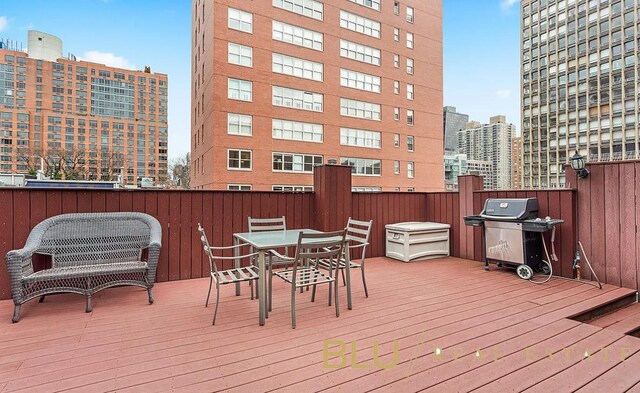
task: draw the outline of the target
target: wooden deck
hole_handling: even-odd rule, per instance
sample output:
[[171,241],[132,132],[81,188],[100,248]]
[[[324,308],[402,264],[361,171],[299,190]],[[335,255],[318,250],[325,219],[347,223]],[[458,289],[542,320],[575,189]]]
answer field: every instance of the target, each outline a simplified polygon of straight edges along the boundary
[[[20,323],[10,324],[13,305],[10,301],[0,302],[0,391],[85,391],[152,392],[169,390],[181,392],[217,391],[240,392],[277,391],[301,392],[326,390],[352,392],[368,391],[501,392],[513,391],[542,392],[619,392],[640,389],[640,339],[624,335],[620,331],[577,322],[567,318],[628,295],[635,291],[609,286],[603,289],[558,279],[540,286],[518,279],[513,271],[496,269],[485,273],[480,263],[454,258],[408,263],[376,258],[366,261],[370,298],[365,299],[357,270],[354,275],[354,310],[346,310],[345,287],[341,287],[341,317],[336,319],[333,308],[327,306],[327,287],[319,288],[316,303],[310,303],[310,292],[298,296],[298,327],[293,331],[290,326],[288,286],[274,279],[274,309],[264,327],[257,326],[258,302],[250,300],[247,286],[240,298],[233,295],[233,286],[223,287],[217,325],[211,326],[212,309],[203,308],[209,279],[199,279],[162,283],[155,286],[155,304],[147,305],[145,291],[138,288],[113,288],[94,296],[94,312],[84,314],[84,299],[76,295],[49,296],[43,304],[33,301],[24,306]],[[326,360],[324,349],[336,353],[343,349],[344,357],[330,354]]]

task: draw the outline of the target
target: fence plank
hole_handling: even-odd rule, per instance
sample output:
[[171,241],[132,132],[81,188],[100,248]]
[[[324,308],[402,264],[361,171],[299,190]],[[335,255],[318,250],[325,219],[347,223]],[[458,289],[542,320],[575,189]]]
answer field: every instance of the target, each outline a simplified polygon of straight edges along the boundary
[[590,176],[591,178],[591,188],[590,192],[591,198],[590,212],[591,220],[591,253],[588,257],[592,264],[595,272],[598,277],[606,283],[606,259],[604,242],[606,241],[604,224],[605,220],[605,202],[604,179],[604,169],[602,165],[592,167]]
[[619,164],[607,164],[604,167],[605,215],[604,227],[605,233],[605,241],[604,245],[606,262],[606,281],[611,284],[621,286],[620,251],[620,201]]
[[635,190],[631,185],[636,185],[636,179],[635,166],[632,162],[631,164],[622,164],[620,167],[620,185],[624,185],[619,190],[620,205],[619,214],[620,229],[619,240],[621,246],[620,251],[621,285],[628,288],[635,288],[637,283],[636,270],[636,244],[638,243],[636,235],[636,214],[630,214],[637,210]]

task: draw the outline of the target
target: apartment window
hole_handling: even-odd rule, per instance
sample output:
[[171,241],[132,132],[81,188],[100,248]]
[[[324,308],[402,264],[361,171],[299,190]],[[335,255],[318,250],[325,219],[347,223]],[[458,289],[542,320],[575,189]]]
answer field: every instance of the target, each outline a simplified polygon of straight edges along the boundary
[[272,119],[272,137],[275,139],[280,139],[300,141],[315,142],[323,143],[323,124],[308,123],[278,119]]
[[414,74],[414,60],[411,58],[407,58],[406,67],[407,65],[407,73],[410,74]]
[[411,187],[407,188],[407,191],[410,192],[414,192],[415,190],[415,188]]
[[347,165],[352,167],[352,174],[356,175],[367,176],[381,176],[381,160],[371,159],[358,158],[346,157],[341,157],[341,165]]
[[414,162],[408,162],[407,165],[407,177],[410,178],[414,178]]
[[273,0],[273,6],[279,8],[289,11],[312,18],[319,20],[323,20],[323,3],[318,1],[312,0]]
[[228,97],[229,99],[245,101],[252,101],[252,82],[250,81],[228,78]]
[[318,32],[306,29],[274,20],[272,23],[272,36],[274,40],[280,41],[296,45],[315,50],[322,51],[323,49],[323,34]]
[[381,120],[381,108],[379,104],[372,103],[366,102],[343,98],[342,97],[340,103],[341,115],[349,117],[354,117],[371,120]]
[[273,185],[272,187],[272,191],[289,192],[312,192],[313,190],[313,186],[293,185]]
[[398,28],[394,28],[394,41],[398,42],[399,40],[399,38],[400,32]]
[[400,117],[400,109],[396,107],[395,109],[394,107],[394,120],[399,121]]
[[354,14],[341,10],[340,13],[340,26],[349,30],[377,38],[380,38],[380,23],[376,21]]
[[371,193],[376,192],[381,192],[383,188],[379,187],[352,187],[352,192],[367,192]]
[[400,135],[398,134],[394,134],[394,147],[399,147],[400,143]]
[[407,110],[407,124],[413,126],[414,124],[414,111],[412,110]]
[[414,11],[413,7],[409,7],[408,5],[406,12],[406,18],[407,22],[412,23],[414,22]]
[[241,31],[248,33],[252,33],[252,14],[244,11],[232,8],[228,8],[228,28]]
[[248,67],[252,67],[252,47],[229,42],[228,45],[228,63]]
[[380,50],[375,48],[371,47],[344,40],[341,40],[341,50],[340,52],[342,57],[349,58],[354,60],[379,66],[381,62],[380,59]]
[[340,128],[340,141],[341,145],[361,147],[372,148],[381,148],[381,133],[376,131],[371,131],[358,129],[346,128]]
[[238,114],[232,113],[228,113],[228,134],[236,135],[251,136],[252,134],[252,116],[248,115]]
[[394,174],[399,175],[400,173],[400,161],[396,161],[398,160],[394,161]]
[[252,151],[250,150],[228,149],[228,170],[251,170],[252,166]]
[[380,6],[381,0],[350,0],[350,1],[366,7],[371,8],[375,10],[380,11]]
[[400,82],[398,81],[394,81],[394,94],[399,94],[400,86]]
[[399,15],[399,11],[400,7],[399,1],[395,0],[397,1],[394,1],[394,13],[395,15]]
[[408,151],[413,152],[414,150],[414,136],[407,136],[407,147]]
[[286,107],[296,109],[319,112],[323,112],[323,94],[277,86],[272,86],[272,105],[277,106]]
[[272,58],[272,72],[279,73],[301,78],[319,81],[323,81],[323,64],[303,59],[293,57],[276,53],[273,53]]
[[310,155],[290,153],[273,152],[272,157],[273,171],[284,172],[313,173],[313,167],[317,165],[321,165],[323,161],[323,156],[319,155]]
[[406,36],[407,42],[407,48],[409,48],[413,49],[414,47],[414,37],[413,33],[409,32],[408,31]]
[[399,68],[400,58],[398,54],[394,54],[394,66],[395,68]]
[[407,84],[407,99],[412,100],[414,99],[414,85],[412,84]]
[[380,77],[355,71],[345,69],[341,69],[341,78],[340,80],[341,86],[362,90],[373,92],[380,93],[381,89],[381,82]]
[[233,191],[251,191],[252,189],[252,185],[248,184],[228,184],[227,187],[228,190]]

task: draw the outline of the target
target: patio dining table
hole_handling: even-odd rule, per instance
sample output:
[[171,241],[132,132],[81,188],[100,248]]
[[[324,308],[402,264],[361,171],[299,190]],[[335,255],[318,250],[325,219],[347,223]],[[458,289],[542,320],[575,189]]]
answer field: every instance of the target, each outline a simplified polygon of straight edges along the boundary
[[[268,317],[267,298],[267,288],[266,284],[267,280],[266,261],[268,250],[297,245],[300,232],[311,233],[320,233],[319,231],[311,229],[293,229],[295,230],[253,232],[235,233],[233,236],[234,245],[242,243],[246,243],[252,246],[255,251],[259,253],[258,258],[259,279],[258,283],[259,319],[259,325],[263,326]],[[348,248],[345,253],[347,260],[345,272],[347,285],[347,297],[348,309],[352,309],[349,261]],[[236,296],[241,295],[240,283],[236,283]],[[239,260],[236,260],[236,267],[239,267]],[[238,248],[234,252],[239,253]],[[336,288],[338,283],[336,279]]]

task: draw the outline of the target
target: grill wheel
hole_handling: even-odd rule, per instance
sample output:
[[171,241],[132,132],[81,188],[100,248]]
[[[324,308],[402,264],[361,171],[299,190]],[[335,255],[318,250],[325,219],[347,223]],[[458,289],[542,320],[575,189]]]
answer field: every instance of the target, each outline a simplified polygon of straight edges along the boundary
[[532,278],[533,274],[533,269],[527,265],[522,264],[524,265],[519,265],[516,269],[516,271],[519,277],[525,280],[529,280]]

